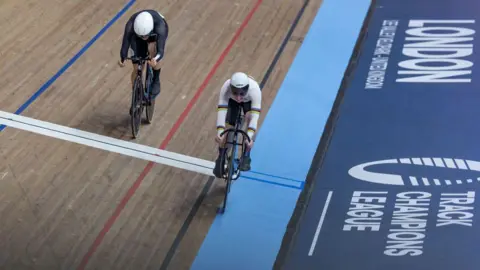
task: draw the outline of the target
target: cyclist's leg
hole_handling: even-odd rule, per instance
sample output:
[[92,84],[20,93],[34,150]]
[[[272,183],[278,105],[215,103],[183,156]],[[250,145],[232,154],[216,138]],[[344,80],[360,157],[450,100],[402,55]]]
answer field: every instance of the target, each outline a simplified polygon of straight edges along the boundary
[[[228,107],[228,108],[226,116],[225,128],[228,129],[235,127],[237,118],[237,115],[240,109],[240,104],[235,101],[236,100],[230,99],[229,98]],[[234,134],[230,132],[227,136],[226,141],[232,141],[233,139]],[[228,145],[225,147],[232,147],[232,145]]]
[[[250,120],[251,120],[251,102],[245,102],[247,103],[243,103],[244,118],[244,122],[242,128],[245,132],[247,132]],[[242,171],[249,171],[251,167],[251,163],[250,150],[252,149],[245,149],[241,164],[239,165],[239,169]]]
[[[131,48],[130,53],[132,54],[131,56],[145,57],[147,54],[147,43],[142,40],[133,36],[132,39],[131,44]],[[132,61],[132,65],[131,84],[131,88],[130,88],[133,92],[134,83],[137,75],[137,71],[138,65],[139,63]],[[130,114],[132,114],[132,108],[130,108]]]
[[[133,56],[142,57],[146,57],[148,52],[148,44],[144,41],[139,38],[133,37],[133,39],[131,43],[131,51],[130,51]],[[133,88],[133,84],[137,75],[138,62],[134,61],[132,61],[132,72],[131,76],[132,90]],[[145,72],[143,72],[142,75],[142,79],[145,79]],[[145,65],[142,70],[145,71]]]
[[[219,145],[218,151],[218,155],[215,162],[215,166],[213,171],[215,176],[219,178],[221,178],[225,172],[223,171],[225,163],[226,160],[224,159],[226,151],[228,151],[229,147],[231,147],[231,145]],[[236,119],[236,115],[238,111],[238,103],[237,103],[231,99],[230,98],[228,105],[228,106],[225,124],[227,130],[228,129],[235,125]],[[228,141],[233,135],[232,133],[228,133],[226,138],[225,141]]]
[[[161,90],[160,79],[161,65],[161,61],[156,63],[158,64],[154,67],[152,67],[153,77],[151,88],[151,98],[154,99],[159,95]],[[157,54],[156,46],[156,42],[150,42],[148,45],[149,54],[153,57]]]
[[[138,55],[138,50],[137,41],[134,36],[132,38],[130,41],[130,47],[128,51],[128,57],[132,57]],[[136,77],[137,68],[138,64],[132,61],[132,65],[131,82],[131,88],[129,89],[133,89],[134,82]]]
[[168,30],[166,22],[160,30],[160,39],[158,40],[159,44],[157,42],[153,42],[149,43],[149,47],[148,48],[151,56],[156,56],[159,52],[162,57],[157,63],[155,67],[152,67],[153,71],[152,92],[151,90],[152,99],[154,99],[160,94],[161,88],[160,75],[164,57],[164,52],[167,36],[168,38]]
[[[130,57],[137,55],[137,50],[136,41],[133,37],[130,42],[130,48],[129,48],[127,56]],[[133,91],[134,82],[136,77],[136,73],[138,64],[132,62],[132,67],[130,87],[130,91]],[[130,115],[132,115],[132,107],[130,107],[129,112]]]

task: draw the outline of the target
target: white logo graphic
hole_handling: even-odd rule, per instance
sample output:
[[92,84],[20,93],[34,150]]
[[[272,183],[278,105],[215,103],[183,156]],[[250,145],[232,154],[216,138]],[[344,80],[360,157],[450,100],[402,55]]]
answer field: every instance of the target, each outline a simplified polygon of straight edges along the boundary
[[[373,172],[366,171],[366,168],[374,165],[391,164],[406,164],[422,166],[439,167],[460,170],[480,171],[480,162],[470,160],[446,158],[435,158],[426,157],[422,158],[410,158],[392,159],[369,162],[352,167],[348,172],[352,177],[365,181],[374,183],[392,185],[407,185],[401,175]],[[422,185],[426,186],[435,185],[437,186],[446,185],[470,183],[475,182],[471,179],[453,179],[449,180],[445,179],[429,179],[425,177],[421,177],[421,181],[414,176],[409,176],[409,181],[411,185],[416,186]],[[478,177],[476,181],[480,182],[480,177]]]

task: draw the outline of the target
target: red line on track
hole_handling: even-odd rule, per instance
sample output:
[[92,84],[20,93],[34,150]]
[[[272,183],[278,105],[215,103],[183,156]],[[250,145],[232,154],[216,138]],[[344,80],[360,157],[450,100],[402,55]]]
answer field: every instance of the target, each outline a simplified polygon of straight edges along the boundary
[[[248,23],[251,19],[263,0],[258,0],[253,8],[245,18],[228,45],[224,50],[214,65],[201,85],[197,90],[194,96],[190,101],[165,138],[158,149],[165,149],[186,118],[213,76],[233,46]],[[102,242],[104,238],[111,228],[128,202],[134,194],[146,176],[154,166],[154,162],[149,162],[122,199],[111,216],[104,225],[104,226],[90,247],[88,251],[84,256],[78,268],[76,269],[84,269],[95,252]]]

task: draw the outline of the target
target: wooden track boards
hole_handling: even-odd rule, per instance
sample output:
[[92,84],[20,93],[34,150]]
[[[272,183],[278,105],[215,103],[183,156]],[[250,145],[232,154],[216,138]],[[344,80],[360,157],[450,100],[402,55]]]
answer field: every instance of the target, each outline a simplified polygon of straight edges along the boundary
[[[78,267],[97,236],[148,162],[6,127],[0,137],[0,269],[74,269]],[[161,76],[162,92],[158,100],[154,121],[151,125],[143,125],[138,143],[156,147],[160,145],[211,69],[256,1],[195,0],[159,1],[144,0],[137,2],[110,28],[61,76],[21,114],[29,117],[130,141],[128,108],[130,103],[129,66],[118,68],[117,63],[124,24],[130,15],[142,8],[159,9],[170,23],[170,35],[167,43],[165,63]],[[0,3],[0,31],[4,34],[0,40],[0,54],[2,58],[0,89],[0,106],[2,111],[13,112],[19,107],[85,45],[126,3],[122,1],[77,0],[67,1],[19,1],[7,0]],[[159,269],[209,177],[156,164],[147,174],[89,260],[86,269]],[[283,0],[265,0],[261,5],[203,92],[185,121],[167,145],[167,150],[214,161],[216,151],[214,143],[217,93],[221,84],[235,70],[247,71],[260,82],[303,2]],[[188,269],[216,214],[215,209],[221,199],[223,183],[217,179],[206,195],[169,264],[169,269]],[[311,2],[264,89],[262,121],[321,3],[317,0]]]

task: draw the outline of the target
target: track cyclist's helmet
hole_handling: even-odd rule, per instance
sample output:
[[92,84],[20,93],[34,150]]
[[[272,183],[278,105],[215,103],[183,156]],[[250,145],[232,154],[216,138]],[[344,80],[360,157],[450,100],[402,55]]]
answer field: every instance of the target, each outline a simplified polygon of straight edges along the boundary
[[145,11],[140,13],[136,16],[136,17],[134,21],[134,30],[137,35],[143,37],[143,36],[147,36],[152,32],[154,25],[153,18],[150,13],[149,13]]
[[236,95],[245,96],[248,91],[249,87],[249,78],[245,73],[239,72],[237,72],[232,75],[230,82],[230,87],[234,95]]

